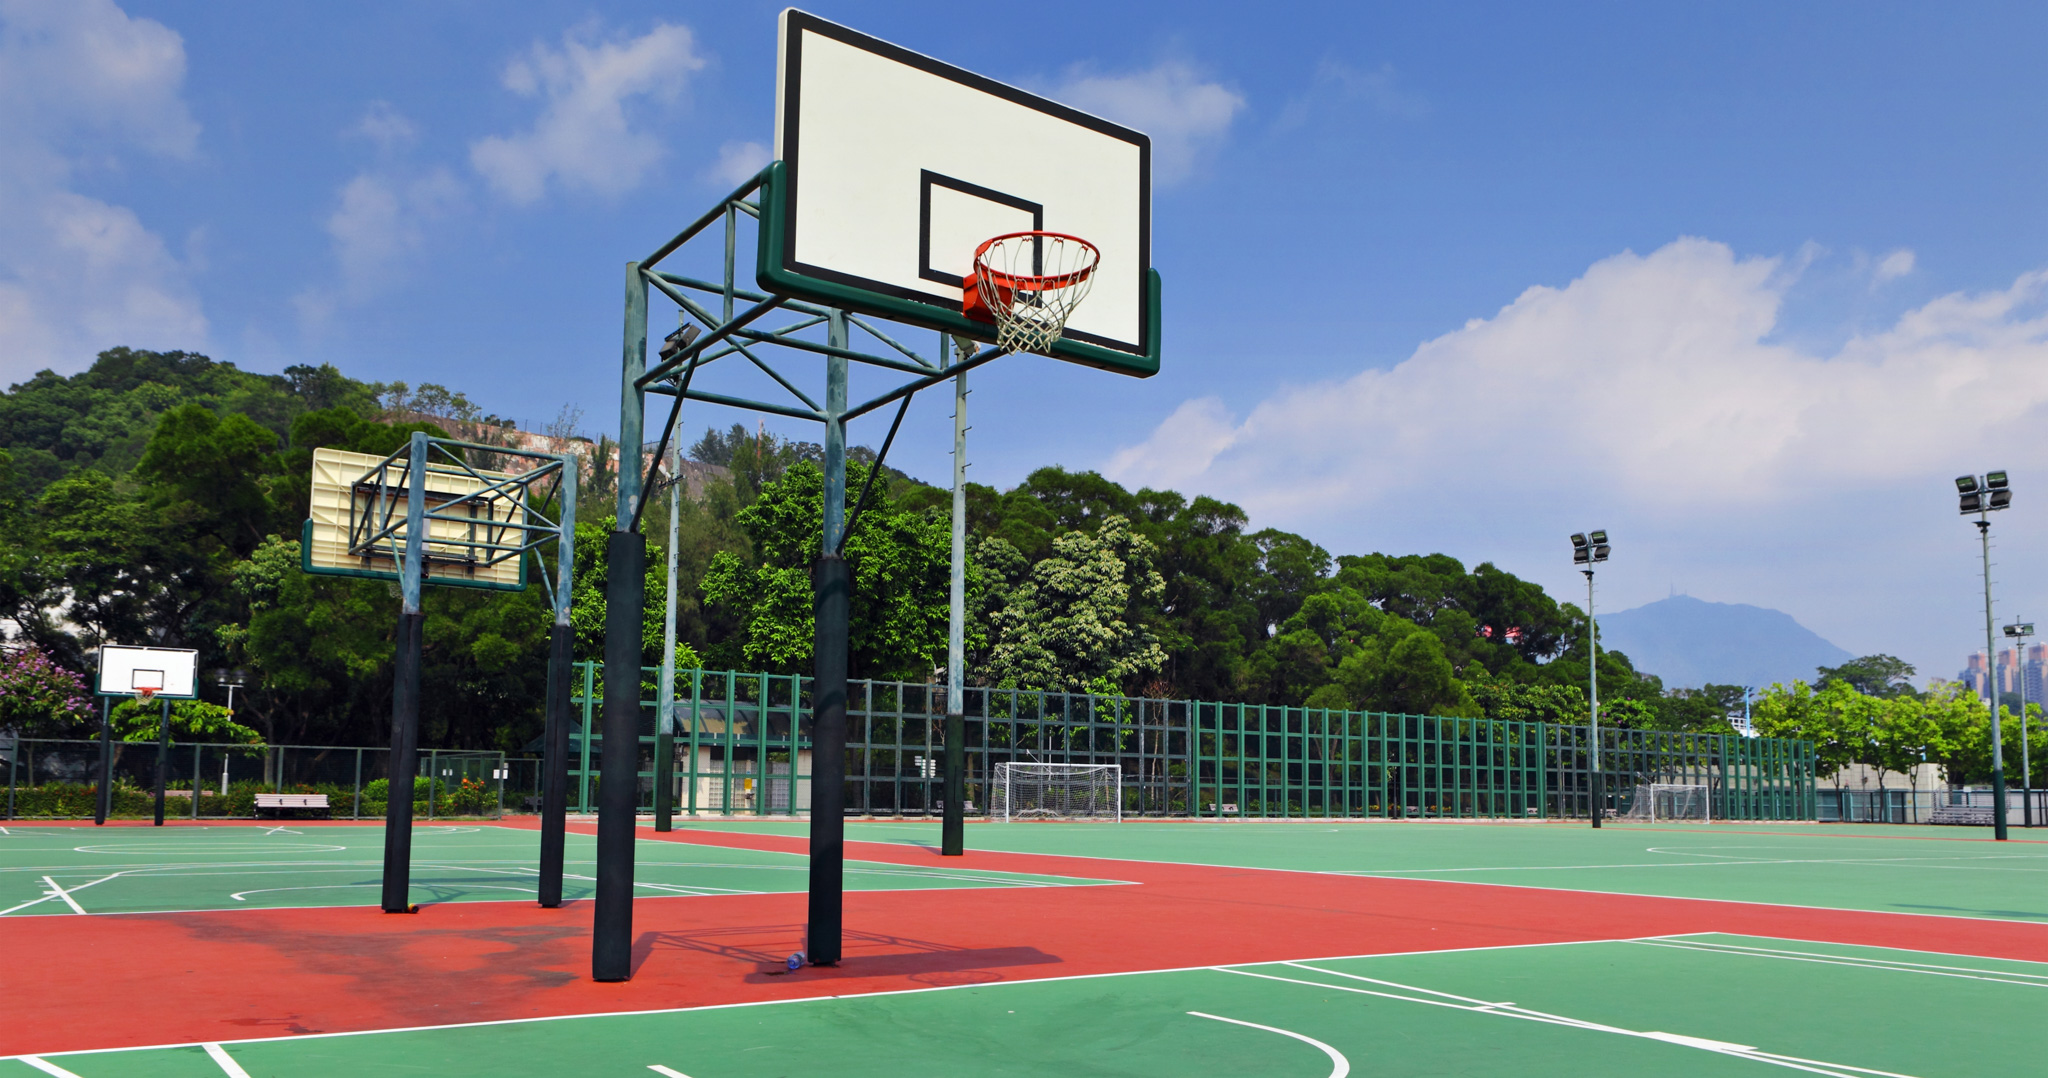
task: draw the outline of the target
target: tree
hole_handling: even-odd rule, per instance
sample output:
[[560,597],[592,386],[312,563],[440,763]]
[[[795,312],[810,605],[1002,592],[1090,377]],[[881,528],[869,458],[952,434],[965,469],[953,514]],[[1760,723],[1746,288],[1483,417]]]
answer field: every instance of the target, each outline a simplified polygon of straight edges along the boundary
[[[810,670],[815,636],[811,571],[819,553],[823,521],[823,472],[815,463],[801,460],[764,488],[758,500],[735,517],[750,542],[749,554],[724,549],[713,555],[701,588],[712,614],[732,626],[729,636],[711,646],[710,661],[734,668],[798,674]],[[890,479],[878,477],[869,505],[846,539],[844,552],[852,578],[850,676],[924,681],[945,651],[951,533],[934,514],[896,510],[890,503]],[[848,463],[848,489],[858,491],[867,478],[866,466]],[[970,565],[969,588],[978,584]]]
[[1883,788],[1886,771],[1904,773],[1917,794],[1918,765],[1931,759],[1939,759],[1945,749],[1941,725],[1929,715],[1926,703],[1912,695],[1903,694],[1884,699],[1875,710],[1872,741],[1873,755],[1869,762],[1878,768],[1879,788]]
[[1165,581],[1153,566],[1155,548],[1150,541],[1133,531],[1127,518],[1111,515],[1093,532],[1072,530],[1056,538],[1052,556],[1037,563],[991,619],[992,648],[982,677],[993,685],[1080,691],[1105,679],[1130,691],[1164,664],[1165,655],[1154,636],[1126,618],[1133,599],[1155,599],[1165,591]]
[[157,742],[164,724],[164,704],[169,703],[171,737],[175,739],[198,740],[256,745],[263,744],[262,736],[256,731],[233,721],[231,713],[223,706],[197,700],[151,701],[146,703],[137,699],[127,699],[111,710],[110,726],[125,742]]
[[1912,665],[1890,655],[1876,654],[1853,659],[1837,667],[1817,667],[1816,688],[1823,688],[1835,682],[1843,682],[1866,696],[1888,698],[1915,692],[1909,680],[1916,672]]
[[1483,712],[1457,677],[1438,637],[1404,618],[1389,616],[1378,631],[1338,663],[1332,681],[1309,695],[1307,707],[1476,717]]

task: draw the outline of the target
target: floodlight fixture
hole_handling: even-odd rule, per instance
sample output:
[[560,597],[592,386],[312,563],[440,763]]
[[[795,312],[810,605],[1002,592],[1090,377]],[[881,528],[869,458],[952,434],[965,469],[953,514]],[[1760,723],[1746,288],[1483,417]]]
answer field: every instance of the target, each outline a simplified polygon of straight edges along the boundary
[[1985,486],[1993,490],[2005,489],[2008,485],[2007,473],[2003,471],[1993,471],[1986,474],[1985,479]]
[[1978,481],[1976,477],[1967,475],[1957,477],[1955,482],[1960,494],[1969,494],[1978,491]]
[[[1965,475],[1956,478],[1960,514],[1978,516],[1974,523],[1979,533],[1984,593],[1986,667],[1984,685],[1987,708],[1990,714],[1991,767],[1994,837],[1998,842],[2008,839],[2006,808],[2006,787],[2000,707],[1998,702],[1995,639],[1989,553],[1989,512],[2009,508],[2011,497],[2008,472],[2001,470],[1987,471],[1981,478]],[[2020,667],[2023,695],[2024,691],[2023,633],[2031,632],[2032,626],[2018,622],[2005,627],[2005,635],[2021,642]],[[2024,701],[2022,707],[2022,767],[2027,768]],[[2027,824],[2032,825],[2031,801],[2026,806]]]
[[1994,488],[1989,493],[1987,510],[1998,510],[2006,508],[2010,505],[2012,491],[2008,489],[2000,488]]
[[1596,545],[1606,544],[1608,541],[1607,533],[1603,530],[1596,530],[1590,533],[1589,538],[1590,543]]
[[701,331],[699,326],[684,324],[665,338],[659,354],[661,360],[666,361],[673,359],[691,344]]
[[2034,635],[2035,628],[2032,623],[2014,622],[2003,627],[2004,634],[2009,637],[2016,638],[2022,638]]
[[1984,511],[1984,495],[1980,493],[1969,493],[1961,496],[1959,502],[1959,512],[1965,515]]

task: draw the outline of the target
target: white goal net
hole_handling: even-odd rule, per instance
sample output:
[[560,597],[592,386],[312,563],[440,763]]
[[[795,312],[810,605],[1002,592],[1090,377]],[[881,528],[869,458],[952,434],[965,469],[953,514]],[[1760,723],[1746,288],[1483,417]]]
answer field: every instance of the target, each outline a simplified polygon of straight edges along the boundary
[[1113,764],[1007,763],[998,764],[990,808],[993,815],[1002,820],[1092,820],[1121,821],[1121,767]]
[[1711,822],[1710,787],[1702,784],[1640,784],[1635,787],[1635,793],[1624,819],[1652,821],[1687,820],[1702,822]]

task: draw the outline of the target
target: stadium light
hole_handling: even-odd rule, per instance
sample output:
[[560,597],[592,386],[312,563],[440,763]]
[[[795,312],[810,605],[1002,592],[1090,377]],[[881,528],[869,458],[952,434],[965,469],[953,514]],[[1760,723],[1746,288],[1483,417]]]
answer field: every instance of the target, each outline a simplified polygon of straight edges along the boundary
[[1994,832],[1996,841],[2008,839],[2005,772],[2003,765],[2002,733],[1995,664],[1996,660],[1994,620],[1989,560],[1988,513],[2008,507],[2012,498],[2007,471],[1988,471],[1982,478],[1966,475],[1955,478],[1962,515],[1977,514],[1975,524],[1979,532],[1983,575],[1986,645],[1985,692],[1991,723],[1992,745],[1991,759],[1994,808]]
[[1601,773],[1601,759],[1598,718],[1597,673],[1598,644],[1597,639],[1597,624],[1594,619],[1594,564],[1606,561],[1612,551],[1604,528],[1584,533],[1573,533],[1570,538],[1574,549],[1573,560],[1587,580],[1588,588],[1587,609],[1590,659],[1589,666],[1591,826],[1596,829],[1601,827],[1604,802],[1604,784]]
[[2020,699],[2019,713],[2022,726],[2022,770],[2023,826],[2032,829],[2034,822],[2030,780],[2031,778],[2028,727],[2025,640],[2035,633],[2034,623],[2016,621],[2003,627],[2005,635],[2015,641],[2015,670]]

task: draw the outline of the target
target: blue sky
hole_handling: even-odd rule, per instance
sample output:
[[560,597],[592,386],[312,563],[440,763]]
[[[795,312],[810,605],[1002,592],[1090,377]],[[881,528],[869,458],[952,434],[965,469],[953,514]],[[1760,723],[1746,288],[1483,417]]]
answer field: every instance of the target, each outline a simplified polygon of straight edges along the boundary
[[[2048,474],[2038,432],[2048,400],[2048,123],[2048,10],[2035,5],[1280,5],[1047,3],[1021,24],[1013,10],[918,4],[817,4],[818,14],[1147,129],[1159,150],[1154,259],[1168,283],[1164,372],[1141,382],[1018,356],[975,380],[973,478],[1006,486],[1047,462],[1229,499],[1338,553],[1435,551],[1497,564],[1583,602],[1563,536],[1599,524],[1617,536],[1600,603],[1614,610],[1680,592],[1783,609],[1852,652],[1891,651],[1946,676],[1983,632],[1974,531],[1952,511],[1950,477],[2005,466],[2020,492],[1997,523],[1999,615],[2048,616],[2037,536],[2048,519]],[[620,270],[716,198],[772,136],[775,6],[764,4],[274,4],[0,0],[0,379],[80,369],[109,345],[196,349],[258,371],[324,360],[366,379],[446,382],[493,411],[538,425],[575,406],[593,434],[614,426]],[[936,481],[946,473],[949,401],[919,401],[892,458]],[[752,418],[693,409],[690,429]]]

